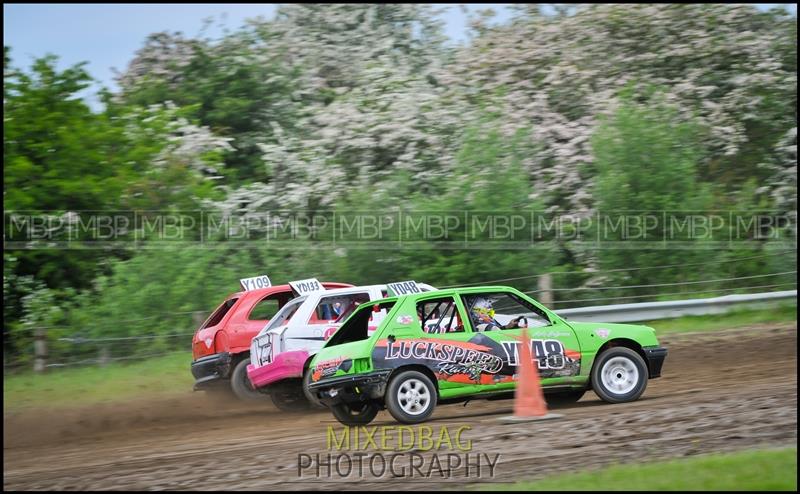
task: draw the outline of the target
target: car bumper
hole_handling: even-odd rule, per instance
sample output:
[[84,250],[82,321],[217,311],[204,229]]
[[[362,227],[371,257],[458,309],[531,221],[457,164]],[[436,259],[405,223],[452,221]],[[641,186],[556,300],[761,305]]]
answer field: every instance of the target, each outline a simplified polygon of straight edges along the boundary
[[260,388],[281,380],[289,378],[302,378],[304,365],[309,356],[308,352],[304,351],[292,351],[279,354],[275,357],[274,361],[260,367],[255,367],[251,364],[247,366],[247,374],[252,384],[256,388]]
[[191,372],[195,379],[193,390],[210,388],[218,384],[221,380],[229,378],[230,374],[232,356],[228,351],[203,357],[192,362],[191,367]]
[[326,379],[309,385],[309,391],[315,395],[322,403],[330,407],[337,404],[358,402],[370,399],[378,399],[383,397],[388,379],[392,371],[389,369],[351,376],[345,376]]
[[660,377],[663,364],[668,352],[667,348],[657,347],[644,347],[643,350],[648,363],[649,374],[649,378],[655,378]]

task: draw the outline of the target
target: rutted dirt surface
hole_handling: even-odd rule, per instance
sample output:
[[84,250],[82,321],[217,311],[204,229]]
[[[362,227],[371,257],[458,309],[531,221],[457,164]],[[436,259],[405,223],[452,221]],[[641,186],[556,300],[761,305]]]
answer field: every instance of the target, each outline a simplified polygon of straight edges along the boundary
[[[186,398],[65,413],[46,413],[4,416],[4,490],[191,489],[458,489],[468,484],[535,479],[554,472],[599,467],[614,462],[638,462],[755,447],[797,446],[797,323],[755,326],[711,333],[668,335],[659,339],[669,350],[661,378],[650,381],[643,397],[635,403],[607,405],[589,391],[579,403],[552,409],[563,415],[562,419],[509,425],[498,420],[511,413],[512,401],[471,401],[468,405],[439,406],[429,424],[437,438],[444,426],[453,434],[461,425],[472,428],[462,432],[462,444],[471,440],[471,470],[467,476],[464,450],[404,451],[394,466],[396,472],[406,471],[406,477],[393,477],[386,465],[386,475],[375,478],[368,467],[376,448],[358,451],[369,455],[362,459],[362,475],[356,465],[344,480],[336,473],[335,460],[342,452],[327,449],[326,429],[333,425],[340,438],[342,430],[327,412],[285,415],[270,406],[225,405],[196,394]],[[332,456],[331,476],[323,464],[318,477],[313,467],[298,475],[298,454]],[[489,460],[499,454],[493,471],[488,467],[485,456],[479,478],[476,469],[478,455],[489,455]],[[385,411],[371,425],[398,426]],[[424,463],[414,472],[410,452],[421,457]],[[340,473],[347,473],[349,462],[340,461]],[[381,462],[372,462],[379,474]],[[432,454],[442,462],[440,471]],[[388,463],[393,452],[383,454]]]

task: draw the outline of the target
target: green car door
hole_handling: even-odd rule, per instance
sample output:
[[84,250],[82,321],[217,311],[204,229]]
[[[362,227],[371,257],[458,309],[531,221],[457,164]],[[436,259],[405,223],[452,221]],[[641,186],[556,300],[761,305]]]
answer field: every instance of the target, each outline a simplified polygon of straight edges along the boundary
[[[559,317],[523,295],[519,292],[500,289],[488,291],[484,289],[460,294],[461,302],[468,315],[468,325],[472,332],[489,337],[501,347],[502,351],[501,355],[507,367],[506,372],[518,373],[520,361],[519,347],[523,327],[527,328],[531,346],[531,354],[537,367],[542,386],[568,385],[584,383],[588,377],[581,375],[581,350],[577,335],[573,329]],[[513,379],[496,379],[492,390],[514,389],[515,384]]]
[[[447,398],[480,392],[488,389],[494,383],[485,383],[481,381],[482,373],[478,362],[470,363],[466,361],[467,350],[482,350],[470,342],[475,336],[468,322],[460,297],[456,295],[433,295],[417,300],[415,309],[420,320],[420,327],[421,336],[455,348],[453,358],[428,364],[437,377],[441,398]],[[455,352],[463,351],[465,358],[461,359],[456,356]]]

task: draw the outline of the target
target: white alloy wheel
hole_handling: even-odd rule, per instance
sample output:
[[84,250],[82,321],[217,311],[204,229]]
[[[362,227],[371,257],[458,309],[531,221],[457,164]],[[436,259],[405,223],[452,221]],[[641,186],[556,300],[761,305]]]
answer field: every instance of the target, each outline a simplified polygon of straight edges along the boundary
[[397,400],[404,412],[413,415],[419,415],[425,412],[431,404],[431,397],[427,387],[422,381],[412,378],[404,381],[398,388],[397,393]]
[[617,346],[603,350],[597,357],[592,367],[590,381],[591,387],[602,400],[611,403],[623,403],[637,400],[642,394],[646,388],[649,376],[647,365],[641,355],[634,350],[626,347]]
[[639,381],[639,372],[634,362],[627,358],[619,355],[608,360],[603,366],[601,372],[601,379],[604,386],[609,391],[619,395],[625,395],[634,389]]

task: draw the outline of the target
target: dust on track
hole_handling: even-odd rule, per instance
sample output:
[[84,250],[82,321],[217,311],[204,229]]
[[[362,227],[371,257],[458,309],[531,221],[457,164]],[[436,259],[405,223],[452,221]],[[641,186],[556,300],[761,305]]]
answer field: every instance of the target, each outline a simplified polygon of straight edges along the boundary
[[[285,414],[266,404],[251,406],[212,401],[198,393],[189,397],[62,412],[42,412],[4,416],[4,489],[42,490],[47,489],[209,489],[314,489],[371,488],[415,489],[423,486],[446,489],[484,482],[534,479],[557,472],[597,467],[616,462],[637,462],[767,446],[797,446],[797,334],[796,323],[753,326],[718,332],[666,335],[658,339],[670,350],[660,379],[651,380],[640,401],[609,406],[589,391],[580,402],[553,410],[564,415],[561,420],[513,425],[499,424],[498,417],[511,414],[512,401],[479,401],[438,407],[429,426],[472,427],[463,436],[472,441],[472,453],[501,454],[493,478],[441,477],[435,473],[430,479],[362,476],[348,479],[298,478],[298,453],[336,453],[327,449],[326,430],[329,424],[340,430],[330,413]],[[397,425],[385,411],[370,425]]]

